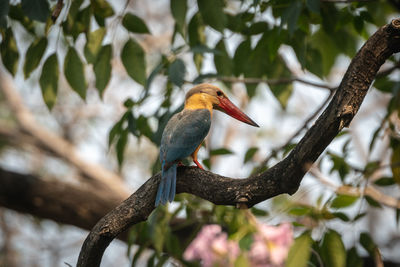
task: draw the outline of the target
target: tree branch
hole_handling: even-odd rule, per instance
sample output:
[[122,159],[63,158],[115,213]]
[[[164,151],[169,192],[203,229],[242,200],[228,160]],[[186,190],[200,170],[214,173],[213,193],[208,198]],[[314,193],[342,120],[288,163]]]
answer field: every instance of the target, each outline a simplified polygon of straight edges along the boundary
[[5,170],[0,168],[0,206],[36,216],[42,218],[50,219],[60,223],[73,225],[85,229],[90,230],[97,221],[109,211],[117,206],[123,200],[121,196],[116,194],[112,197],[108,194],[106,199],[104,196],[104,191],[74,185],[50,179],[44,180],[32,175],[18,173]]
[[[123,201],[123,197],[117,194],[112,195],[107,192],[100,190],[94,190],[91,187],[62,182],[51,178],[42,178],[35,175],[18,173],[0,168],[0,206],[20,212],[29,214],[40,218],[49,219],[58,223],[72,225],[89,231],[104,215]],[[189,241],[187,232],[191,232],[199,227],[200,222],[196,221],[188,221],[184,219],[176,218],[170,221],[170,226],[174,235],[178,237],[181,244],[185,244]],[[117,236],[121,240],[127,242],[129,237],[126,231]],[[144,244],[137,243],[139,246]]]
[[[380,67],[389,56],[400,51],[400,19],[396,19],[378,30],[365,44],[353,59],[335,95],[328,106],[298,144],[286,158],[265,172],[243,179],[228,178],[199,169],[190,167],[178,167],[177,184],[177,193],[190,193],[217,204],[228,205],[237,205],[250,207],[260,202],[279,194],[286,193],[292,194],[296,192],[305,173],[333,139],[343,128],[348,126],[358,110],[368,90]],[[116,208],[100,220],[92,230],[86,239],[81,250],[77,266],[99,266],[105,249],[116,236],[130,226],[147,219],[150,214],[154,209],[154,201],[161,174],[156,174],[147,181],[132,195]]]

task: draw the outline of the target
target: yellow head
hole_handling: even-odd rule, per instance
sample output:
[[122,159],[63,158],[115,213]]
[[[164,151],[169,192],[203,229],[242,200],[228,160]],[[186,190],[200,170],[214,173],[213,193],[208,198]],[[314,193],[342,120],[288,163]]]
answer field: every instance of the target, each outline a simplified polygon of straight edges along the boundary
[[204,83],[196,86],[187,92],[185,102],[185,109],[208,109],[212,114],[212,109],[220,104],[219,97],[226,97],[224,93],[216,86],[209,84]]
[[193,110],[198,109],[209,109],[211,116],[214,108],[221,111],[236,119],[246,123],[253,126],[260,127],[245,114],[231,102],[223,92],[216,86],[209,84],[204,83],[196,86],[187,92],[185,102],[185,109],[189,109]]

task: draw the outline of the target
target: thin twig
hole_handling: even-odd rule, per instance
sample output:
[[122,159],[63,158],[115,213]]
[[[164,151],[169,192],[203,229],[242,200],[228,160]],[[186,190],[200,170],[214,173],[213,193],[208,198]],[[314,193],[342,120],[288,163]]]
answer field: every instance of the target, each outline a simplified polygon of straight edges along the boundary
[[386,195],[371,185],[367,185],[364,189],[347,185],[336,185],[317,168],[313,166],[309,171],[310,175],[311,174],[321,182],[334,190],[336,194],[338,194],[359,197],[366,196],[370,197],[379,203],[392,208],[400,209],[400,200],[390,196]]
[[242,78],[234,77],[226,77],[222,76],[224,77],[216,77],[216,79],[222,81],[226,82],[239,83],[252,84],[265,83],[269,85],[277,85],[286,84],[294,82],[298,82],[304,84],[319,88],[327,89],[331,91],[336,91],[337,87],[330,86],[326,84],[314,82],[306,80],[296,77],[281,78],[275,79],[270,79],[258,78],[246,77]]

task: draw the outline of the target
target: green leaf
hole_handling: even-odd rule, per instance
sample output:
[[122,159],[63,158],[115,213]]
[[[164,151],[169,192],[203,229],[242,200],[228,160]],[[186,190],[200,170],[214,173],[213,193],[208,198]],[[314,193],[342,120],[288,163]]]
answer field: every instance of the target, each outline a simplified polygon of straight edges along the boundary
[[363,267],[363,261],[361,257],[358,254],[356,247],[353,247],[347,251],[346,264],[346,266],[357,267]]
[[265,210],[253,207],[252,206],[251,211],[255,216],[260,217],[264,217],[269,215],[270,214],[266,211]]
[[365,197],[364,197],[367,202],[371,207],[382,208],[382,205],[377,201],[371,197],[366,195]]
[[81,4],[80,1],[76,0],[72,2],[70,10],[68,13],[67,18],[63,23],[63,30],[66,35],[71,35],[75,41],[81,33],[90,33],[90,25],[92,14],[92,10],[90,5],[80,10],[79,8]]
[[211,164],[210,159],[204,159],[202,162],[203,166],[204,166],[208,169],[211,169]]
[[365,211],[364,213],[357,214],[353,219],[352,221],[354,222],[362,218],[366,215]]
[[243,31],[246,35],[255,35],[266,32],[269,28],[269,24],[263,21],[259,22],[258,22],[251,24],[251,26],[249,28]]
[[187,0],[171,0],[170,3],[171,12],[180,31],[182,33],[185,28],[185,23],[187,10],[188,8],[187,4]]
[[26,16],[30,18],[31,20],[35,20],[43,22],[47,22],[46,21],[49,15],[49,5],[47,1],[48,0],[22,0],[21,2],[22,8]]
[[396,222],[397,226],[399,226],[400,218],[400,209],[397,209],[396,207]]
[[245,155],[244,159],[244,163],[245,163],[252,159],[255,154],[258,150],[258,148],[256,147],[252,147],[248,149]]
[[305,63],[304,67],[319,77],[323,77],[324,74],[323,69],[323,58],[322,54],[319,50],[312,47],[308,47],[305,52]]
[[234,153],[230,150],[225,148],[218,148],[220,149],[215,149],[210,151],[210,156],[223,155],[233,154]]
[[199,45],[205,45],[205,39],[206,41],[205,32],[204,33],[205,29],[200,13],[196,13],[189,22],[188,29],[189,44],[192,48]]
[[306,0],[306,5],[309,11],[310,10],[311,12],[318,13],[319,15],[320,9],[320,0]]
[[246,68],[249,56],[251,53],[251,43],[250,39],[246,39],[241,43],[239,45],[236,49],[233,60],[234,64],[234,74],[237,76],[244,73]]
[[122,21],[123,26],[129,31],[133,33],[138,33],[143,34],[150,33],[149,29],[141,18],[131,13],[126,13]]
[[383,177],[379,179],[375,181],[374,180],[374,184],[380,186],[390,186],[395,184],[395,182],[393,178],[394,177]]
[[344,267],[346,263],[346,251],[343,243],[340,234],[335,231],[330,229],[324,236],[323,241],[321,247],[321,256],[326,267]]
[[6,0],[4,1],[0,1],[0,29],[3,28],[5,29],[7,26],[7,21],[6,17],[8,14],[10,9],[9,2],[10,1]]
[[242,251],[248,251],[250,250],[254,240],[253,238],[253,234],[252,233],[248,233],[248,234],[244,236],[244,237],[239,240],[239,246]]
[[342,212],[336,212],[332,213],[333,216],[340,219],[345,222],[346,222],[350,221],[349,217],[344,213]]
[[[91,6],[96,17],[105,18],[110,17],[114,15],[114,11],[109,3],[105,0],[91,0]],[[101,25],[99,26],[103,26],[105,25]]]
[[121,53],[121,59],[124,66],[129,76],[138,83],[145,86],[146,80],[146,69],[145,54],[141,46],[133,39],[129,39],[124,46]]
[[369,234],[365,232],[364,232],[360,234],[360,243],[369,254],[370,255],[373,257],[375,257],[375,253],[377,252],[378,248]]
[[146,246],[139,246],[135,253],[133,258],[132,261],[131,265],[132,267],[137,266],[136,264],[142,254],[147,248]]
[[72,88],[82,99],[86,99],[86,90],[87,86],[84,74],[84,67],[82,62],[77,52],[74,47],[69,47],[68,51],[65,57],[64,66],[64,74],[69,84]]
[[229,56],[226,50],[225,44],[223,39],[221,39],[216,46],[216,48],[220,53],[214,55],[214,60],[215,66],[219,75],[224,76],[231,76],[233,72],[233,62],[231,58]]
[[356,16],[355,18],[354,16],[353,23],[354,27],[356,31],[360,34],[361,34],[362,30],[363,32],[364,26],[364,21],[360,16]]
[[106,45],[101,48],[96,61],[94,65],[94,71],[96,78],[96,87],[98,90],[100,95],[103,95],[103,93],[110,79],[111,75],[111,65],[112,51],[112,47],[109,43],[109,45]]
[[7,27],[7,20],[6,16],[0,16],[0,30],[8,28]]
[[151,140],[153,135],[153,133],[148,123],[148,118],[142,115],[140,115],[137,119],[136,123],[140,134],[145,136]]
[[331,206],[331,208],[341,208],[348,207],[352,205],[357,201],[359,197],[346,195],[339,195],[332,201]]
[[168,77],[170,81],[179,87],[181,87],[182,86],[184,82],[184,78],[186,73],[186,68],[184,63],[181,59],[177,59],[169,66],[168,71]]
[[[267,61],[265,62],[266,66],[264,69],[268,77],[280,79],[284,77],[290,77],[291,73],[287,67],[285,62],[281,56],[277,56],[271,63],[267,64],[266,65]],[[293,88],[293,83],[281,84],[273,84],[269,83],[268,85],[272,92],[283,108],[286,108],[288,102],[292,94]]]
[[332,173],[333,171],[337,171],[339,174],[341,179],[343,180],[346,176],[349,173],[350,169],[349,165],[346,163],[345,158],[337,155],[333,153],[328,152],[329,157],[330,156],[333,163],[333,165],[330,171]]
[[148,123],[148,122],[147,118],[142,115],[141,115],[137,118],[135,118],[131,111],[128,114],[128,128],[131,133],[137,137],[145,136],[151,140],[152,140],[153,134],[153,133]]
[[392,145],[392,149],[391,164],[391,168],[393,176],[394,181],[398,184],[400,185],[400,165],[399,167],[400,161],[400,143],[396,141],[395,143],[393,140]]
[[[188,28],[188,34],[189,44],[191,48],[196,47],[194,46],[204,45],[205,43],[205,28],[200,15],[199,13],[196,13],[192,18],[189,23]],[[194,53],[193,56],[193,60],[198,71],[199,73],[201,70],[203,60],[203,56],[202,54]]]
[[302,2],[297,0],[292,2],[292,3],[284,12],[281,19],[282,19],[282,25],[287,24],[288,30],[290,35],[292,35],[297,28],[298,27],[297,22],[301,12],[302,8]]
[[227,24],[227,18],[224,12],[223,11],[224,5],[224,1],[222,0],[199,0],[197,1],[199,9],[204,22],[208,25],[220,32],[223,32],[224,29]]
[[47,58],[43,66],[42,71],[39,82],[41,88],[42,94],[43,99],[49,110],[51,110],[54,105],[56,101],[58,87],[59,69],[57,57],[56,52]]
[[246,29],[246,25],[242,18],[242,14],[244,13],[240,13],[235,15],[227,14],[226,13],[227,19],[227,23],[226,28],[233,32],[242,33],[240,32],[245,32],[247,28]]
[[3,1],[0,1],[0,17],[7,16],[9,11],[9,1],[7,0]]
[[30,45],[26,53],[25,59],[24,70],[24,76],[26,80],[29,76],[30,76],[31,72],[37,68],[46,49],[47,45],[47,38],[43,37],[44,38],[37,39]]
[[400,88],[400,82],[393,81],[388,78],[387,76],[382,76],[384,77],[378,77],[374,82],[373,86],[377,89],[383,92],[389,93],[393,93],[396,92],[396,89]]
[[133,99],[132,101],[132,98],[129,98],[125,100],[123,104],[124,104],[125,107],[129,109],[133,107],[136,103]]
[[[298,58],[303,57],[302,66],[306,68],[311,67],[313,72],[318,75],[323,74],[321,75],[326,76],[330,73],[338,55],[339,55],[339,50],[337,46],[333,43],[329,34],[322,30],[319,30],[311,36],[306,37],[310,38],[308,43],[305,39],[302,43],[305,44],[301,46],[301,51],[295,48],[297,46],[293,46],[296,52]],[[306,56],[307,51],[310,46],[314,49],[318,49],[320,56],[314,50],[314,55]],[[316,61],[319,57],[322,58],[322,62],[317,63],[312,61],[314,57]],[[295,42],[300,43],[296,39]],[[322,68],[319,70],[316,68]]]
[[11,28],[8,28],[5,32],[5,34],[0,45],[0,49],[2,61],[7,70],[14,76],[17,70],[19,57],[18,49],[16,43],[16,41],[13,35]]
[[285,265],[287,267],[306,267],[310,258],[312,241],[309,230],[300,235],[298,238],[296,238],[294,243],[290,249]]
[[128,139],[128,130],[126,129],[124,129],[120,134],[119,138],[116,145],[117,158],[119,166],[120,167],[121,167],[124,160],[124,154],[126,146]]
[[135,117],[132,112],[128,112],[128,128],[129,130],[134,136],[139,137],[141,135],[137,126],[137,121]]
[[264,33],[261,38],[258,42],[256,46],[251,52],[248,56],[248,58],[246,64],[244,64],[244,73],[246,77],[262,77],[265,73],[266,69],[272,67],[268,67],[271,63],[268,56],[267,55],[268,48],[270,40],[269,39]]
[[292,208],[289,210],[289,214],[297,216],[303,216],[312,213],[313,210],[312,207],[303,205],[299,206],[296,206]]
[[112,128],[109,133],[108,144],[109,148],[113,142],[118,135],[120,135],[123,129],[123,123],[124,123],[131,112],[129,111],[127,111],[121,118]]
[[88,36],[88,40],[85,45],[84,50],[84,54],[87,61],[89,63],[93,64],[96,60],[96,58],[101,48],[101,44],[105,35],[106,31],[106,29],[102,27],[101,27],[95,31],[91,32]]
[[270,30],[265,30],[263,37],[264,38],[268,40],[267,53],[268,51],[268,58],[271,62],[277,59],[279,55],[278,50],[283,43],[287,41],[288,37],[288,34],[286,30],[280,29],[276,27]]
[[33,21],[27,17],[24,13],[20,4],[18,5],[10,5],[9,8],[8,17],[14,20],[15,20],[19,21],[24,28],[30,33],[34,35],[36,35],[35,31],[35,27]]
[[199,45],[205,45],[205,39],[206,41],[205,32],[205,28],[200,14],[196,13],[191,19],[188,26],[188,32],[189,44],[192,48]]

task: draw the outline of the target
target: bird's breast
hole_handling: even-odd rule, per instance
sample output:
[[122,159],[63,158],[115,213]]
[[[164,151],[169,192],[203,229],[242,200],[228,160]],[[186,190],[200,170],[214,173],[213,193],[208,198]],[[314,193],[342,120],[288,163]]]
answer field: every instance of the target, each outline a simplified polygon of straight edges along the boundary
[[185,109],[173,116],[167,124],[162,137],[160,151],[160,159],[169,162],[175,161],[190,156],[201,143],[207,135],[209,131],[211,123],[211,114],[208,109],[197,109],[193,110],[189,109]]

